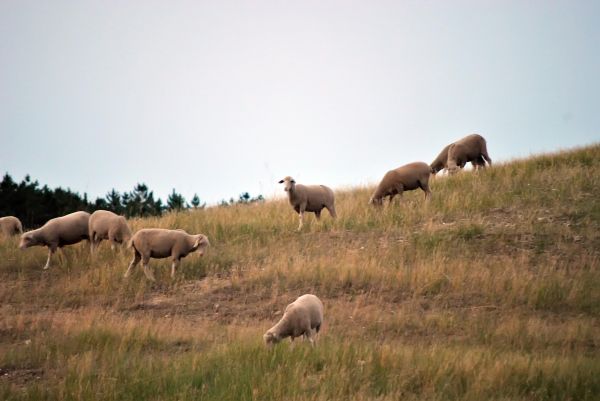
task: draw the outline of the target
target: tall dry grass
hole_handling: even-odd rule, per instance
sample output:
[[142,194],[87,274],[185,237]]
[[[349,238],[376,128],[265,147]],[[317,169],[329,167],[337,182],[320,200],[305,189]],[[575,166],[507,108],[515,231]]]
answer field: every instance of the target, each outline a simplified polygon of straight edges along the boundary
[[[337,192],[338,220],[332,221],[326,213],[320,222],[311,217],[301,233],[294,232],[298,220],[284,199],[248,206],[242,205],[171,214],[164,217],[131,221],[134,228],[167,227],[208,234],[212,246],[206,257],[187,256],[175,281],[168,276],[168,261],[151,261],[159,283],[149,284],[139,270],[126,281],[122,276],[132,255],[127,249],[114,252],[105,244],[93,260],[85,244],[69,247],[51,271],[41,271],[46,255],[44,249],[17,250],[15,239],[2,242],[0,253],[0,399],[399,399],[595,399],[600,392],[599,324],[600,300],[600,173],[600,145],[506,163],[478,173],[465,172],[454,177],[437,177],[431,184],[434,198],[425,204],[422,193],[412,192],[379,211],[366,205],[372,188],[358,188]],[[284,344],[268,352],[261,344],[261,333],[278,319],[285,305],[304,292],[318,293],[326,305],[326,325],[317,350]]]

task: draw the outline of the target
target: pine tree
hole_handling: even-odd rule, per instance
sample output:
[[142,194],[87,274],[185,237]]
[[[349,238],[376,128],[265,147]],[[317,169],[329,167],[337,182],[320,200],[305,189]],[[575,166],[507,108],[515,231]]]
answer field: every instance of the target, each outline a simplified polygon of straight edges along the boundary
[[142,217],[149,216],[161,215],[163,207],[160,199],[155,201],[154,198],[153,192],[149,190],[148,186],[143,183],[138,183],[130,194],[126,208],[126,213],[130,216],[138,216]]
[[191,201],[191,204],[194,209],[198,208],[200,204],[200,199],[197,194],[194,194],[194,195]]
[[121,195],[113,188],[106,196],[107,209],[117,214],[121,214],[124,213],[125,209],[121,200]]
[[171,194],[168,196],[167,201],[167,206],[168,210],[173,211],[179,211],[185,209],[187,206],[185,200],[185,198],[180,194],[176,193],[175,189],[173,189]]

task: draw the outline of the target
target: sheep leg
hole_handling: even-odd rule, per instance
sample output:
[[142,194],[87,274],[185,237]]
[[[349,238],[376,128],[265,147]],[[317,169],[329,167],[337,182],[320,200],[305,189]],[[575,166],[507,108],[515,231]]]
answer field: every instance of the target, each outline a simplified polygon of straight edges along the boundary
[[95,233],[92,233],[92,235],[89,240],[90,242],[90,252],[91,256],[94,256],[95,248],[96,248],[95,237]]
[[299,225],[297,230],[300,231],[303,227],[304,212],[302,209],[299,213]]
[[427,200],[430,198],[431,194],[428,183],[419,181],[419,185],[422,190],[424,191],[425,195],[425,200]]
[[59,260],[61,264],[64,264],[68,261],[66,251],[64,247],[59,247],[57,251],[58,251],[58,254]]
[[119,243],[116,237],[114,230],[110,230],[108,234],[108,240],[110,241],[111,245],[111,250],[114,251],[115,251],[117,244],[119,244]]
[[403,184],[399,184],[389,192],[389,205],[391,205],[394,197],[395,197],[396,194],[402,197],[403,193],[403,188],[404,190]]
[[134,257],[130,263],[128,268],[124,276],[126,279],[130,275],[133,268],[139,263],[141,259],[141,255],[136,251],[135,250]]
[[142,261],[144,273],[149,280],[155,282],[156,280],[152,272],[148,267],[149,259],[145,259]]
[[490,166],[492,166],[492,161],[488,154],[487,150],[487,146],[485,142],[482,144],[481,155],[489,165]]
[[56,247],[54,247],[50,246],[48,249],[48,254],[47,261],[44,267],[43,266],[43,270],[45,270],[49,269],[52,255],[55,253],[56,249]]
[[316,220],[320,220],[321,212],[322,211],[315,211]]
[[303,336],[305,340],[308,340],[313,348],[315,347],[315,342],[314,338],[312,334],[312,330],[310,329],[308,329],[304,334]]
[[176,276],[175,275],[176,270],[180,263],[180,258],[179,260],[178,258],[173,260],[171,268],[171,277],[172,279]]
[[475,159],[471,161],[472,166],[474,171],[476,171],[481,170],[485,168],[485,161],[480,153]]

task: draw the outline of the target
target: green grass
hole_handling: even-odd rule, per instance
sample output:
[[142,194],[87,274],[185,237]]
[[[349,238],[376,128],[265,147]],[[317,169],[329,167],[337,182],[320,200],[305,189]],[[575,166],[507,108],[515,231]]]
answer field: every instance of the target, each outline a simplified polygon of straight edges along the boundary
[[[204,259],[192,254],[184,259],[175,281],[169,278],[169,261],[151,261],[158,283],[148,283],[139,268],[127,281],[122,277],[132,253],[125,249],[114,252],[105,244],[93,260],[85,244],[69,247],[49,271],[41,271],[47,253],[41,248],[19,251],[16,238],[0,242],[0,400],[188,400],[328,400],[333,399],[422,400],[594,400],[600,393],[600,173],[600,146],[594,146],[497,165],[482,172],[435,178],[431,183],[433,198],[425,204],[421,192],[408,193],[380,211],[366,205],[373,188],[360,187],[336,192],[338,219],[333,222],[325,212],[321,222],[309,217],[302,232],[296,233],[297,218],[284,198],[257,205],[216,208],[131,221],[132,228],[167,227],[208,234],[212,245]],[[305,292],[316,293],[325,303],[325,325],[316,350],[300,342],[286,342],[268,350],[262,343],[262,333],[279,319],[286,305]]]

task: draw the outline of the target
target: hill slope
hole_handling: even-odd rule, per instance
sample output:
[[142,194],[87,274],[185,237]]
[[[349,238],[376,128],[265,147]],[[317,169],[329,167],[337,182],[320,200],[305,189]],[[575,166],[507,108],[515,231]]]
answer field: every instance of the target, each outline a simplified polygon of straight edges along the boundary
[[[41,270],[45,260],[45,249],[17,250],[15,239],[0,243],[0,399],[138,400],[143,399],[271,400],[292,399],[523,399],[594,399],[600,392],[600,173],[600,146],[594,146],[500,165],[476,174],[467,172],[451,177],[438,177],[431,183],[433,199],[424,204],[422,192],[411,192],[379,212],[366,205],[371,188],[360,188],[337,193],[338,220],[332,221],[326,212],[320,223],[310,216],[303,232],[295,233],[297,219],[285,199],[258,205],[210,209],[133,222],[133,227],[174,227],[207,234],[213,245],[206,257],[187,256],[175,281],[169,279],[167,261],[151,261],[158,283],[148,284],[140,270],[127,280],[122,277],[131,256],[129,250],[114,254],[106,244],[93,261],[85,244],[66,249],[60,263],[47,272]],[[288,302],[309,291],[324,300],[326,322],[317,349],[287,342],[267,351],[262,344],[262,333],[277,321]]]

